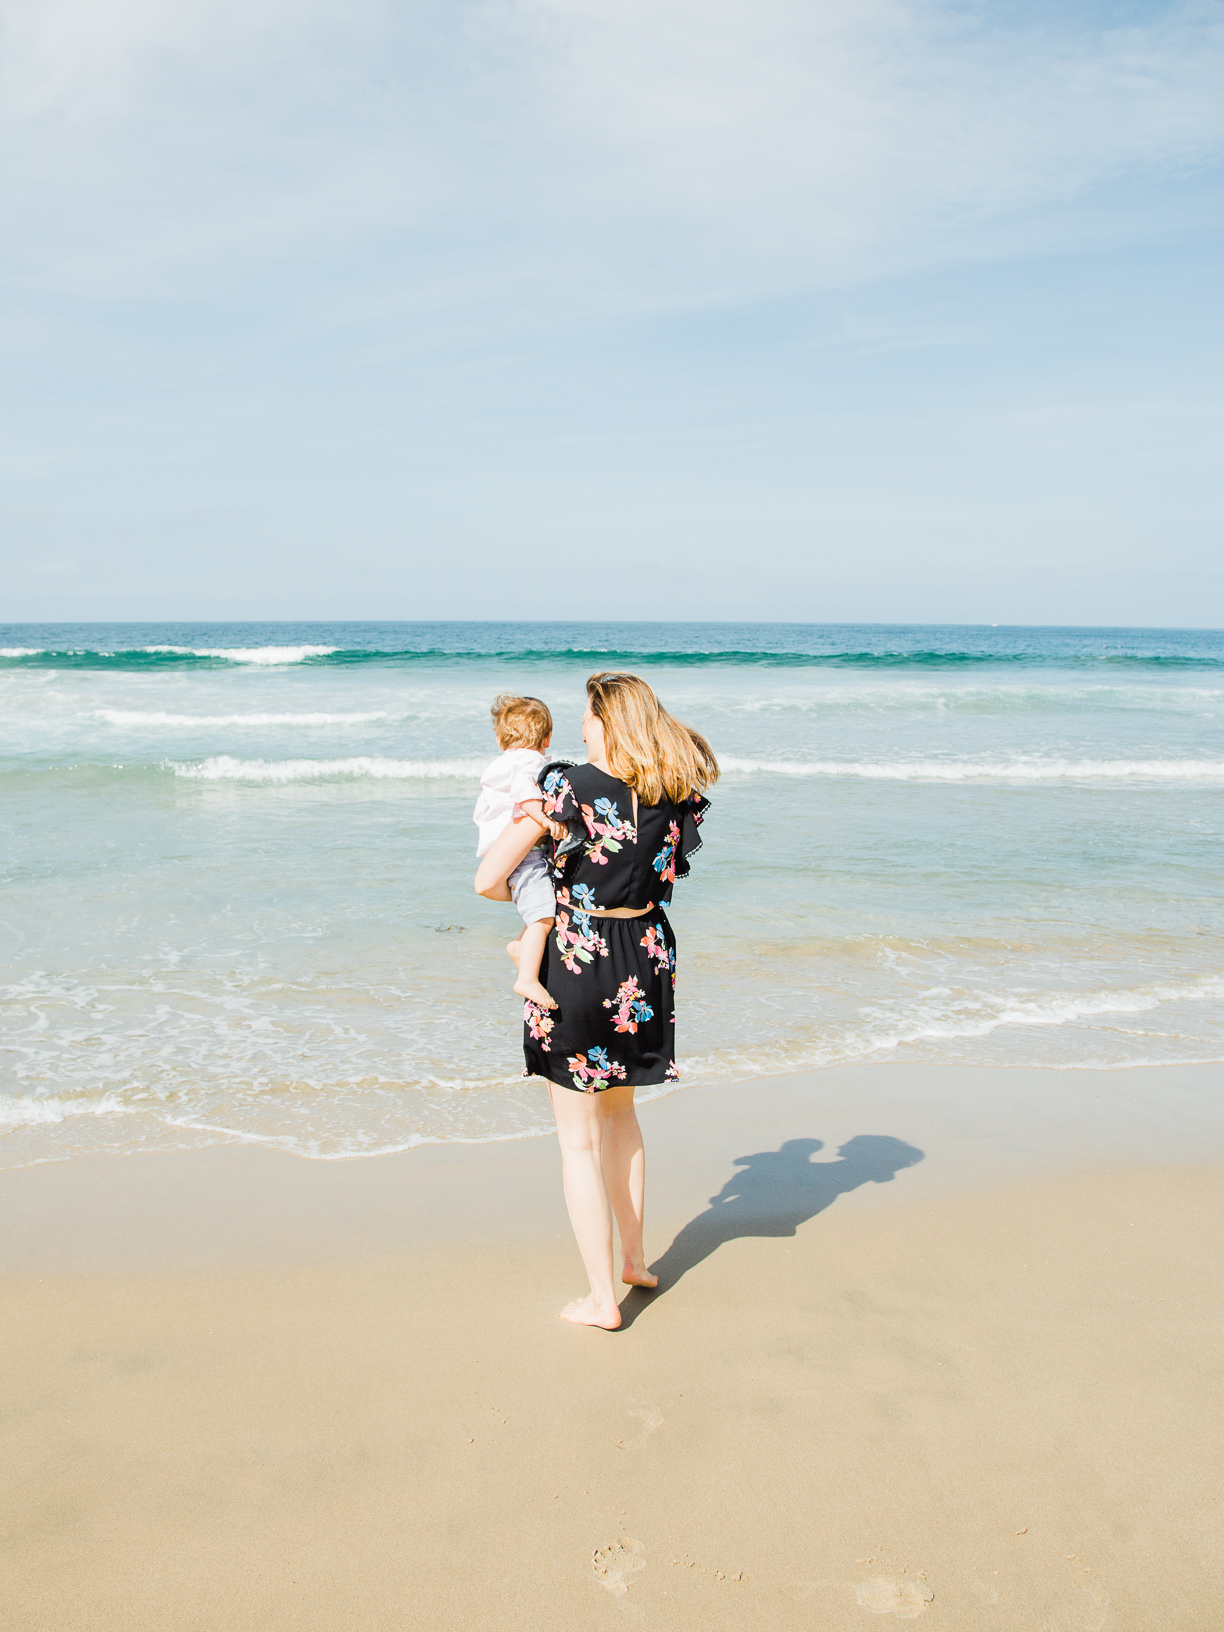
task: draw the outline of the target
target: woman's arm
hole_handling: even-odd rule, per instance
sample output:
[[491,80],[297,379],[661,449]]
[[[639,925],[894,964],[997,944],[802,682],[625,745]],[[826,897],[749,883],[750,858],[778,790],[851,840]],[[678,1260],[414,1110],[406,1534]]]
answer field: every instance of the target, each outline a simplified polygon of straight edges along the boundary
[[498,836],[480,861],[474,885],[477,894],[492,900],[511,900],[511,895],[507,883],[509,875],[527,855],[541,835],[541,824],[526,815],[511,821]]

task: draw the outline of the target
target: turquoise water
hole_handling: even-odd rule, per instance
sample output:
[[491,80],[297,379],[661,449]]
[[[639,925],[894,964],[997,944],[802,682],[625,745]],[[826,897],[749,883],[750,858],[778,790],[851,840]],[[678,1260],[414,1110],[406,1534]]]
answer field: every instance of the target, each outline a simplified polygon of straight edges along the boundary
[[487,703],[502,688],[544,696],[558,721],[554,751],[579,759],[584,676],[595,667],[632,666],[713,742],[725,769],[692,878],[676,891],[682,1081],[728,1080],[840,1061],[885,1059],[1096,1066],[1224,1060],[1224,635],[1215,632],[748,625],[242,624],[0,627],[0,862],[5,936],[0,989],[0,1165],[66,1157],[80,1151],[173,1148],[238,1137],[332,1158],[440,1140],[516,1137],[548,1126],[542,1091],[520,1079],[518,1011],[503,947],[516,917],[471,895],[475,833],[470,817],[480,767],[493,754]]

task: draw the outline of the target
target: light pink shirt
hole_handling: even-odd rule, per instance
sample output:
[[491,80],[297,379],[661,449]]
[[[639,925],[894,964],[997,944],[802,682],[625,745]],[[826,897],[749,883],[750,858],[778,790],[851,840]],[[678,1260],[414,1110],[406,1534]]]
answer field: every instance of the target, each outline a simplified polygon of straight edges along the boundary
[[513,818],[522,814],[522,802],[543,798],[535,778],[547,762],[544,754],[533,748],[516,748],[505,751],[486,768],[481,778],[481,790],[472,816],[479,829],[477,856],[483,856],[497,837]]

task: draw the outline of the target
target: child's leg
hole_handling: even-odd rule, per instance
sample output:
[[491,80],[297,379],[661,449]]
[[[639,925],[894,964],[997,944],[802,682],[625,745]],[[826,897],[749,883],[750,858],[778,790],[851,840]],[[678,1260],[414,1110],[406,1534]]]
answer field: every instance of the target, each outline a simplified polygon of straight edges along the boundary
[[555,1008],[556,1004],[539,980],[539,971],[544,951],[554,920],[550,918],[535,921],[525,927],[521,937],[507,946],[507,951],[517,964],[518,976],[513,988],[516,993],[546,1008]]
[[509,882],[515,904],[525,924],[521,937],[506,948],[516,963],[519,973],[513,989],[520,995],[543,1007],[551,1009],[557,1006],[539,979],[539,972],[547,940],[555,918],[555,897],[546,860],[539,850],[535,850],[510,874]]

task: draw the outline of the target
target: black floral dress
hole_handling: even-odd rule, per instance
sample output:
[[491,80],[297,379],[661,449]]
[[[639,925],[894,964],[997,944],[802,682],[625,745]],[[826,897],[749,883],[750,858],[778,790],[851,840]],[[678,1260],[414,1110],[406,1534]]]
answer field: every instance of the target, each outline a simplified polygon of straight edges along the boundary
[[[698,830],[709,802],[697,793],[681,804],[639,805],[634,826],[632,792],[625,783],[592,765],[574,766],[557,761],[545,767],[539,778],[546,816],[567,826],[567,839],[553,847],[553,871],[558,907],[539,976],[558,1006],[549,1012],[528,1000],[524,1010],[525,1075],[538,1075],[575,1090],[594,1093],[620,1083],[642,1086],[675,1079],[674,1032],[675,939],[662,905],[670,900],[674,879],[688,875],[690,856],[701,846]],[[655,909],[638,918],[599,918],[598,910],[648,907]]]

